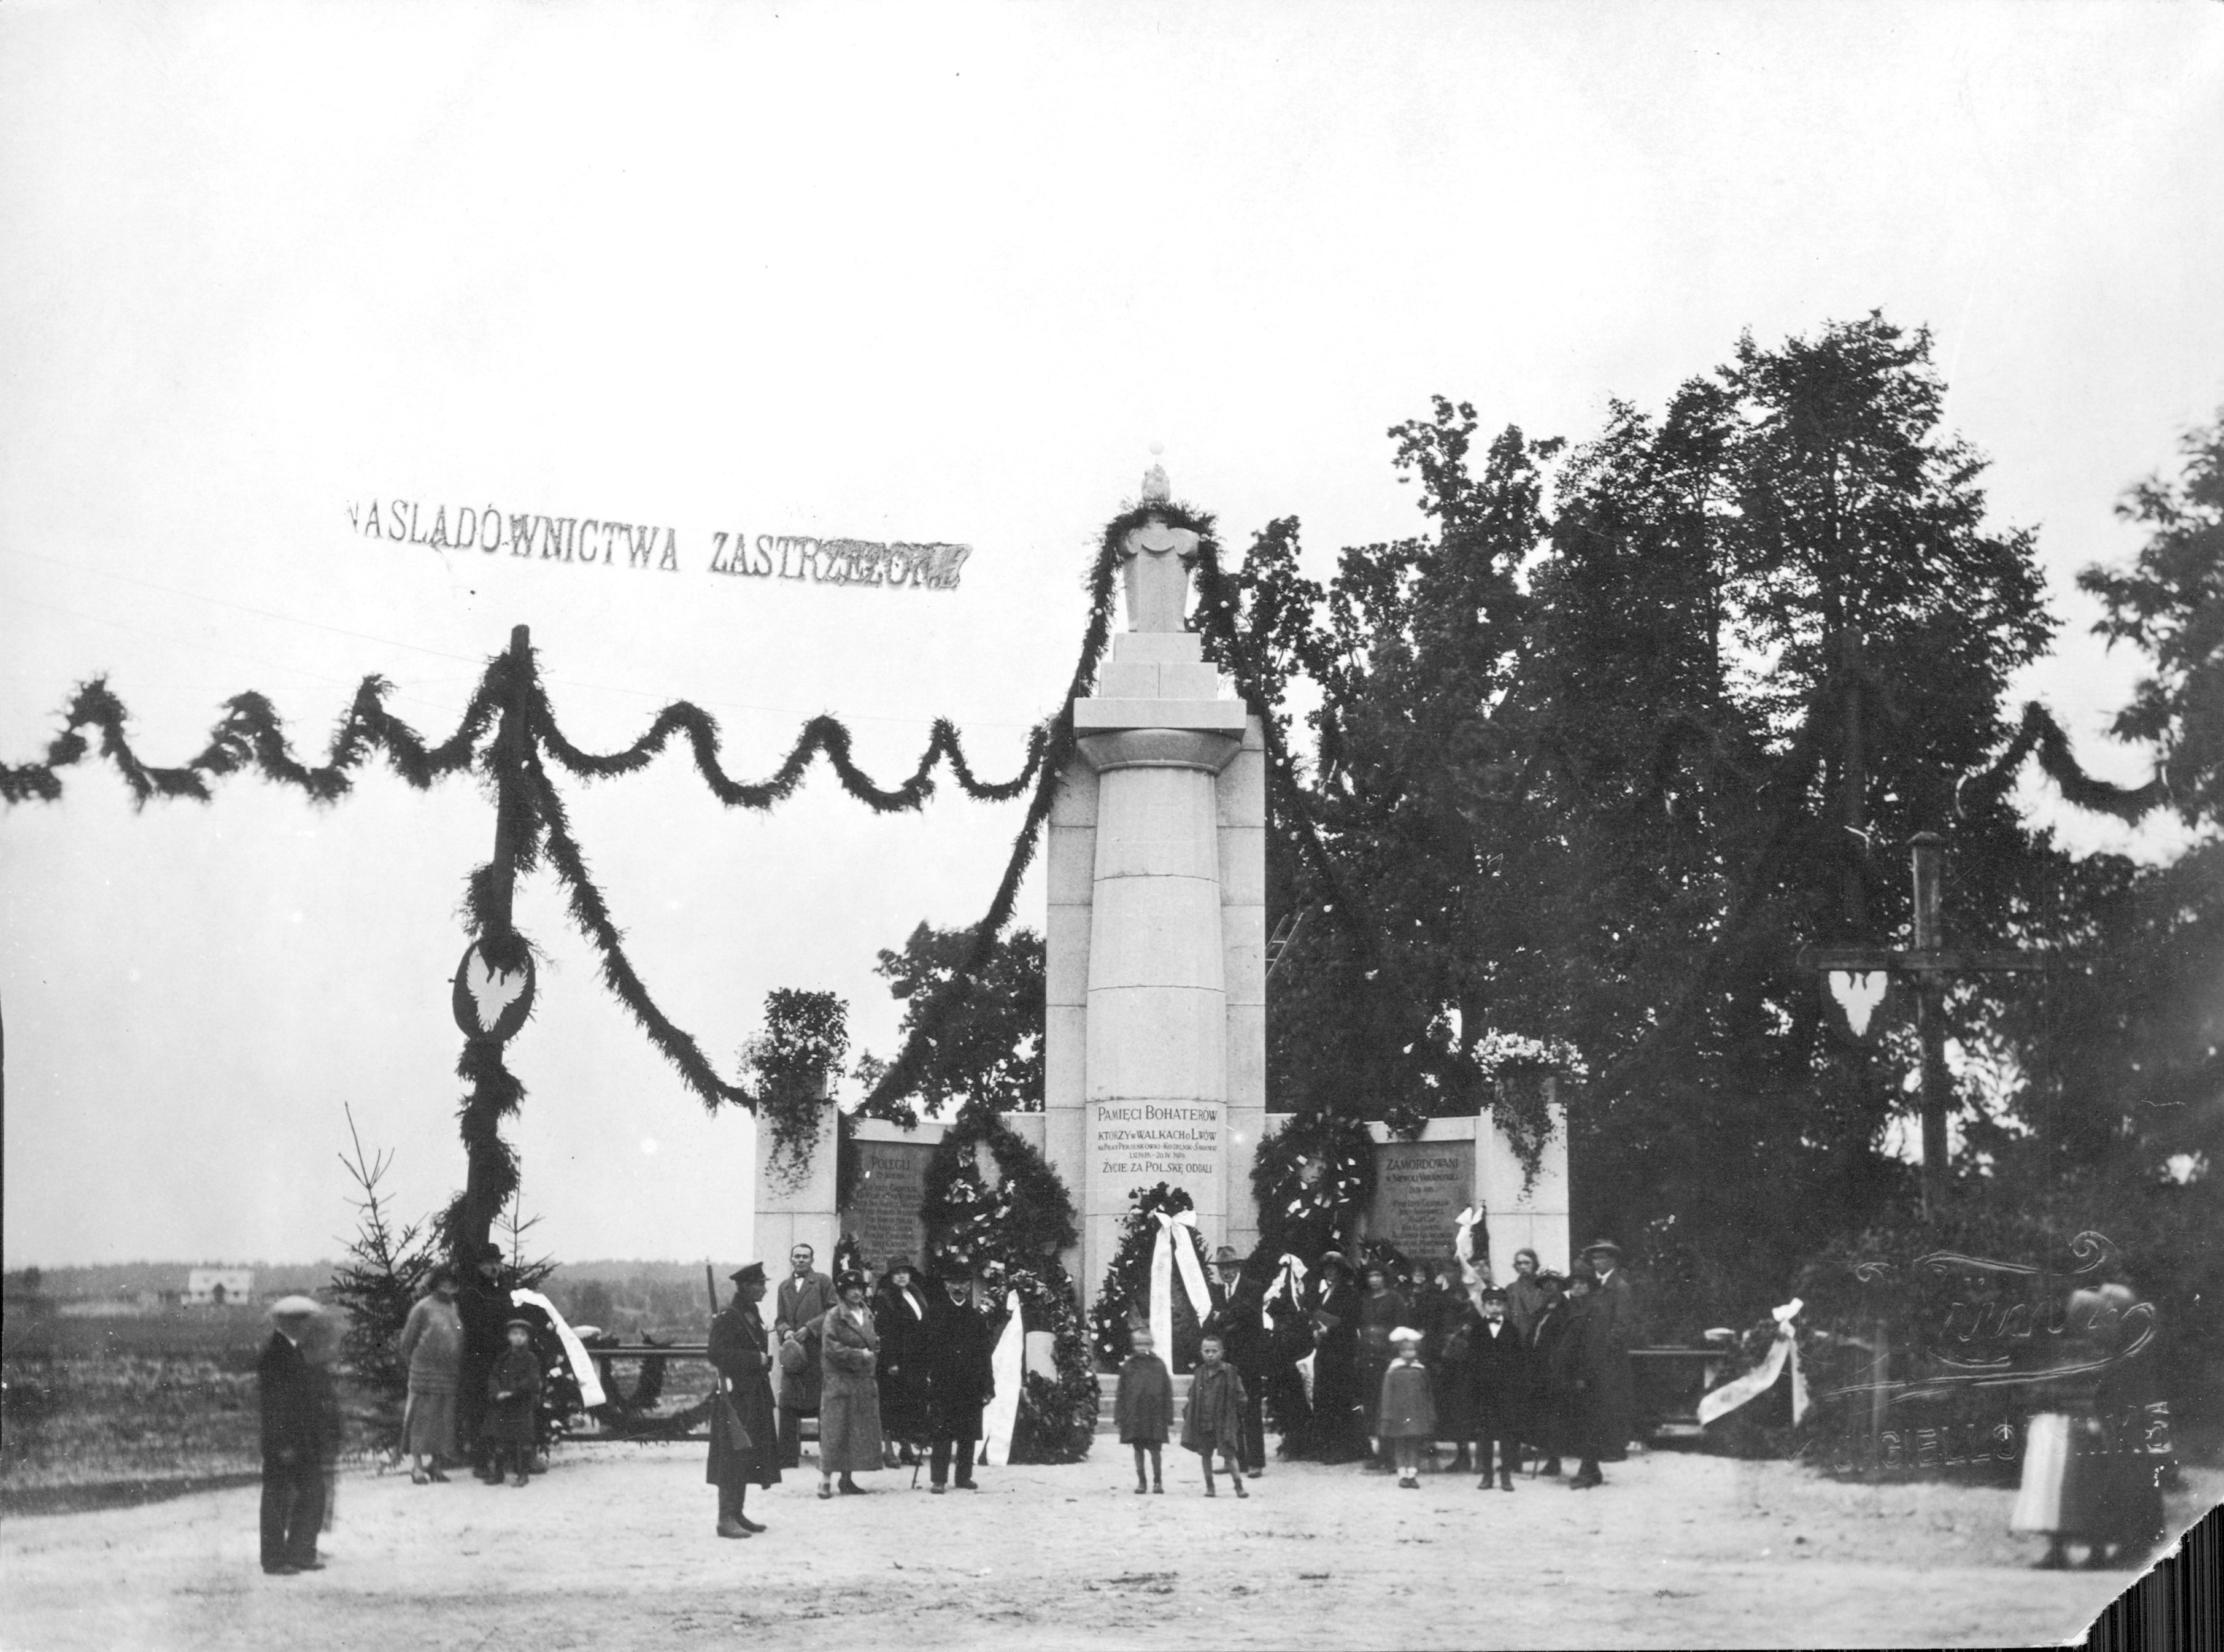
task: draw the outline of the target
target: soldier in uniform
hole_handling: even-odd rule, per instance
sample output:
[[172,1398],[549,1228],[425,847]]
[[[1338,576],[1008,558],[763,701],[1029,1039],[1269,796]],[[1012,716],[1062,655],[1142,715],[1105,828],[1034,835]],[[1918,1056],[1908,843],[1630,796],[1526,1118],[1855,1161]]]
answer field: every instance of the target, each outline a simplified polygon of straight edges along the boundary
[[763,1265],[753,1262],[730,1276],[736,1294],[711,1323],[707,1352],[727,1404],[713,1406],[705,1481],[718,1487],[718,1536],[742,1539],[768,1529],[745,1516],[745,1495],[749,1485],[768,1488],[780,1479],[770,1371],[769,1334],[758,1308],[768,1287]]
[[927,1378],[926,1410],[932,1492],[944,1494],[953,1457],[957,1462],[956,1489],[977,1490],[971,1473],[984,1409],[995,1393],[994,1342],[987,1320],[971,1306],[972,1282],[963,1276],[945,1279],[945,1299],[937,1302],[927,1323],[925,1355]]

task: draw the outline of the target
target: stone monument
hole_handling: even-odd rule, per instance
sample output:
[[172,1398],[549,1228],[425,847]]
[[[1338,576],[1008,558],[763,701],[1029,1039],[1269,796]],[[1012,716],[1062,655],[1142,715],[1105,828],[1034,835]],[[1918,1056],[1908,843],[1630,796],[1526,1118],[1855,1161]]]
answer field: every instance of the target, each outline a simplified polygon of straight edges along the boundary
[[[1164,1182],[1190,1193],[1205,1239],[1248,1251],[1257,1234],[1247,1176],[1265,1118],[1264,890],[1265,771],[1261,728],[1185,624],[1197,535],[1156,516],[1129,532],[1120,548],[1127,626],[1114,634],[1092,697],[1075,703],[1078,753],[1065,774],[1049,820],[1046,1148],[1080,1204],[1081,1246],[1067,1265],[1091,1297],[1113,1253],[1131,1190]],[[1165,473],[1154,465],[1144,482],[1143,503],[1164,504],[1169,496]]]

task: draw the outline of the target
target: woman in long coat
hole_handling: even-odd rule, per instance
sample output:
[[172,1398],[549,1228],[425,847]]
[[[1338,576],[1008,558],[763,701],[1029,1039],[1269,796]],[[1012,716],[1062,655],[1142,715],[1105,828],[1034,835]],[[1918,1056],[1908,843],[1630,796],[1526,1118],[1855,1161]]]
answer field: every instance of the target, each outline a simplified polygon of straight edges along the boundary
[[1456,1453],[1452,1469],[1462,1472],[1471,1468],[1470,1442],[1476,1434],[1471,1402],[1471,1335],[1482,1319],[1455,1271],[1447,1271],[1425,1305],[1426,1337],[1422,1357],[1431,1376],[1438,1441],[1451,1443]]
[[[1371,1422],[1378,1407],[1383,1379],[1395,1357],[1391,1343],[1391,1331],[1402,1327],[1408,1316],[1408,1306],[1403,1296],[1390,1283],[1388,1270],[1379,1264],[1370,1264],[1365,1271],[1367,1289],[1360,1302],[1358,1384]],[[1388,1440],[1377,1434],[1375,1470],[1387,1472],[1393,1466]]]
[[1359,1334],[1360,1297],[1349,1265],[1340,1253],[1330,1252],[1321,1263],[1322,1289],[1311,1314],[1315,1331],[1313,1394],[1314,1454],[1320,1461],[1334,1464],[1359,1460],[1368,1456],[1368,1424],[1374,1400],[1362,1387]]
[[882,1442],[876,1374],[881,1340],[865,1302],[866,1283],[862,1274],[845,1271],[835,1282],[839,1302],[820,1321],[822,1375],[819,1426],[820,1498],[832,1497],[836,1475],[843,1494],[859,1494],[864,1490],[854,1483],[852,1473],[881,1469]]
[[747,1486],[769,1487],[780,1480],[776,1422],[770,1378],[769,1334],[758,1308],[768,1285],[762,1264],[753,1263],[730,1276],[736,1288],[733,1301],[712,1320],[707,1351],[731,1409],[713,1405],[706,1481],[719,1487],[718,1535],[743,1539],[767,1528],[745,1516]]
[[877,1378],[881,1426],[884,1435],[884,1466],[915,1462],[915,1449],[928,1439],[926,1414],[930,1334],[926,1322],[932,1306],[908,1258],[900,1257],[890,1260],[872,1304],[873,1320],[881,1339]]
[[463,1349],[463,1327],[457,1303],[458,1283],[454,1268],[444,1262],[431,1271],[428,1293],[414,1303],[401,1334],[397,1351],[408,1370],[408,1394],[404,1419],[404,1450],[413,1458],[412,1483],[420,1485],[447,1479],[439,1464],[456,1454],[458,1397]]

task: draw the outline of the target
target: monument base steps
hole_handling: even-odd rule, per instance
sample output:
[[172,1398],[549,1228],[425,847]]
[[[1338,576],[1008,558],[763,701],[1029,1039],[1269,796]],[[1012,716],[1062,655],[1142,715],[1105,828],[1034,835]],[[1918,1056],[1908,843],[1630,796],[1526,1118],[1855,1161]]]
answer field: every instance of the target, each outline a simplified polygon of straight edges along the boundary
[[[1117,1439],[1115,1422],[1115,1405],[1118,1377],[1117,1372],[1099,1372],[1097,1378],[1099,1391],[1099,1407],[1096,1435]],[[1176,1374],[1171,1378],[1175,1399],[1170,1447],[1178,1438],[1180,1422],[1191,1384],[1191,1377],[1187,1374]]]

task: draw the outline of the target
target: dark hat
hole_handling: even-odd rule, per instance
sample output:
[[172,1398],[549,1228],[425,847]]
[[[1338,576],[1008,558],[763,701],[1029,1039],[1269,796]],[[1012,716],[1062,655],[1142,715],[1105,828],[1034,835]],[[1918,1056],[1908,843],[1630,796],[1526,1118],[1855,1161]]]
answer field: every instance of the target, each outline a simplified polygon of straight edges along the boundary
[[535,1321],[530,1319],[520,1316],[511,1318],[506,1321],[505,1328],[525,1328],[530,1333],[538,1328]]
[[475,1260],[481,1263],[490,1261],[499,1264],[504,1258],[501,1245],[490,1240],[480,1246]]
[[752,1262],[730,1274],[730,1279],[735,1283],[740,1285],[768,1283],[764,1265],[760,1262]]
[[1588,1256],[1596,1252],[1608,1252],[1619,1258],[1622,1255],[1621,1248],[1610,1239],[1600,1239],[1583,1247],[1583,1255]]
[[1318,1264],[1324,1269],[1333,1267],[1340,1269],[1348,1275],[1352,1273],[1352,1264],[1342,1252],[1332,1250],[1324,1253]]
[[837,1294],[846,1291],[853,1287],[862,1289],[867,1287],[867,1280],[862,1273],[854,1269],[844,1269],[835,1277],[834,1285]]
[[1244,1259],[1232,1246],[1224,1244],[1216,1249],[1213,1259],[1216,1266],[1242,1265]]
[[899,1255],[890,1258],[881,1271],[883,1278],[891,1277],[898,1272],[910,1272],[916,1274],[919,1271],[907,1256]]
[[1509,1302],[1508,1294],[1505,1289],[1496,1287],[1489,1287],[1481,1293],[1481,1299],[1486,1302],[1495,1301],[1501,1302]]

